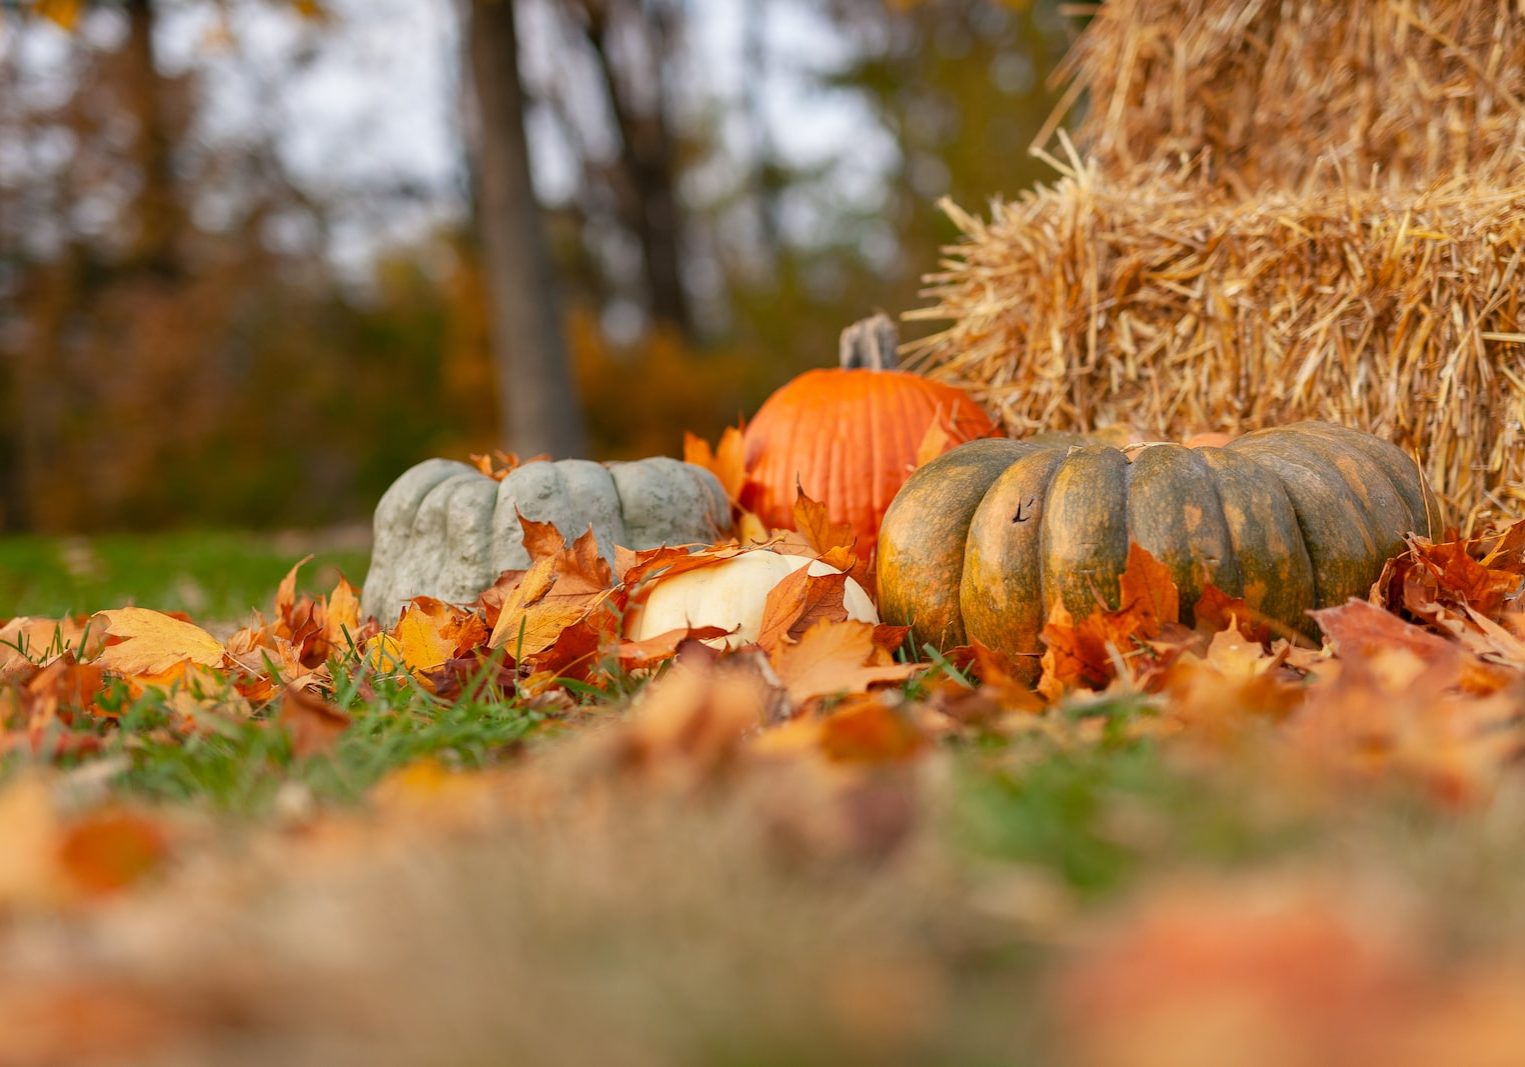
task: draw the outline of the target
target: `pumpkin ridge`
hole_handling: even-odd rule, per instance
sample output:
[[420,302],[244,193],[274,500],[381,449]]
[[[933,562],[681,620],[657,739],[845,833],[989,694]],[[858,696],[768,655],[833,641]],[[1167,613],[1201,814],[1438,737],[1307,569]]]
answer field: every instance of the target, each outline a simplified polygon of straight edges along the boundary
[[[807,420],[795,416],[788,426],[789,438],[789,447],[782,451],[775,451],[767,466],[778,470],[781,475],[788,474],[789,457],[797,455],[796,448]],[[782,509],[778,500],[772,499],[770,494],[770,498],[764,501],[764,510],[769,513],[763,516],[766,526],[788,525],[778,518]],[[806,473],[797,466],[793,472],[797,485],[803,486]],[[772,475],[772,471],[768,469],[766,483],[770,485],[778,481]]]
[[1181,622],[1193,624],[1194,607],[1205,581],[1226,589],[1242,589],[1238,563],[1212,468],[1196,451],[1175,443],[1161,442],[1140,449],[1130,457],[1127,501],[1129,538],[1150,553],[1168,569],[1181,594]]
[[[1124,490],[1128,462],[1121,452],[1108,446],[1096,445],[1071,450],[1055,472],[1043,529],[1043,554],[1054,566],[1046,576],[1043,600],[1051,604],[1050,585],[1077,619],[1093,612],[1099,602],[1115,609],[1120,593],[1117,583],[1125,563],[1128,538],[1126,505],[1116,514],[1116,500]],[[1061,514],[1058,520],[1051,519],[1056,510]],[[1105,478],[1109,484],[1094,485]]]
[[1317,598],[1316,576],[1294,502],[1276,471],[1243,451],[1224,448],[1200,449],[1202,459],[1214,473],[1216,485],[1232,548],[1240,566],[1240,588],[1223,590],[1244,600],[1253,609],[1296,630],[1308,632],[1312,620],[1297,605],[1312,604]]
[[1064,454],[1061,450],[1038,446],[1014,455],[992,482],[974,509],[962,546],[963,569],[960,576],[958,601],[966,636],[1012,658],[1020,673],[1036,681],[1037,658],[1042,652],[1042,630],[1047,620],[1041,589],[1042,558],[1041,545],[1042,517],[1053,475]]
[[[1345,446],[1365,456],[1381,473],[1394,493],[1406,506],[1411,518],[1410,531],[1433,536],[1440,532],[1433,528],[1433,517],[1425,497],[1422,470],[1417,462],[1390,443],[1335,424],[1312,423],[1331,443]],[[1418,485],[1411,485],[1406,475],[1411,475],[1418,479]]]
[[[1348,507],[1348,522],[1316,529],[1317,517],[1309,513],[1307,505],[1322,502],[1305,497],[1305,485],[1279,470],[1275,473],[1287,491],[1305,544],[1312,559],[1316,550],[1321,558],[1313,560],[1314,608],[1331,606],[1342,599],[1335,591],[1358,562],[1339,554],[1330,554],[1331,547],[1348,548],[1350,545],[1330,545],[1328,535],[1348,537],[1352,531],[1375,552],[1376,539],[1363,509]],[[1289,438],[1285,445],[1291,446],[1292,456],[1274,450],[1276,443],[1274,438],[1259,443],[1265,450],[1262,460],[1268,458],[1285,465],[1328,488],[1329,480],[1323,468],[1298,459],[1295,440]],[[1341,590],[1348,595],[1359,595],[1356,589]],[[1343,486],[1344,477],[1335,471],[1335,476]]]
[[[881,461],[883,453],[883,444],[880,439],[881,412],[879,402],[868,404],[868,420],[870,451],[872,465],[871,470],[877,472],[881,470]],[[869,488],[869,514],[882,514],[888,502],[881,502],[881,486],[876,476],[871,482]]]
[[[1405,502],[1393,489],[1378,465],[1369,458],[1353,449],[1343,449],[1319,432],[1318,424],[1303,424],[1298,427],[1295,440],[1300,447],[1313,455],[1321,466],[1334,473],[1347,488],[1351,499],[1365,520],[1364,528],[1358,531],[1362,533],[1366,549],[1373,554],[1389,555],[1397,547],[1394,543],[1381,541],[1381,532],[1390,528],[1394,519],[1399,527],[1412,526],[1412,514]],[[1390,499],[1383,500],[1378,491],[1384,486]],[[1352,463],[1361,468],[1358,473],[1349,469]]]
[[[1041,631],[1053,606],[1044,594],[1048,582],[1047,567],[1047,553],[1044,549],[1042,531],[1040,526],[1038,550],[1036,554],[1037,581],[1036,585],[1041,605],[1039,629],[1041,642]],[[1040,514],[1038,518],[1040,522],[1048,515],[1058,472],[1069,455],[1065,453],[1052,467],[1045,482]]]
[[[464,465],[462,470],[443,479],[432,487],[421,499],[412,526],[412,542],[439,543],[448,536],[449,500],[459,486],[477,475]],[[428,554],[428,564],[420,576],[431,586],[436,583],[445,563],[444,553],[437,552]]]

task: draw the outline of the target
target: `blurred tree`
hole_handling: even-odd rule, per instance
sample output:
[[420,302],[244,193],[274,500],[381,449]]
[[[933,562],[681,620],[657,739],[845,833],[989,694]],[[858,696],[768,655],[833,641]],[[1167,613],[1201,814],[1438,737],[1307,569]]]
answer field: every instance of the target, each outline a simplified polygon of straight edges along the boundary
[[465,35],[477,110],[475,227],[480,236],[486,267],[486,293],[491,311],[491,335],[503,428],[509,448],[525,456],[546,452],[559,457],[582,456],[586,447],[582,418],[562,333],[561,308],[554,269],[549,258],[531,176],[519,66],[520,47],[513,0],[469,0]]
[[[1053,103],[1043,75],[1067,40],[1054,0],[705,0],[461,0],[460,87],[479,119],[467,188],[384,188],[385,175],[292,173],[285,149],[306,115],[265,105],[270,93],[299,81],[312,57],[343,56],[377,0],[43,0],[70,34],[13,14],[35,4],[0,0],[0,423],[0,522],[62,530],[173,522],[314,523],[365,513],[399,469],[426,455],[489,449],[513,417],[493,395],[505,380],[541,415],[558,389],[501,371],[492,338],[564,353],[558,366],[574,373],[592,455],[677,451],[685,428],[712,435],[797,371],[832,361],[837,330],[873,307],[906,308],[952,230],[934,206],[943,194],[971,204],[1020,189],[1043,171],[1025,150]],[[249,72],[237,136],[209,132],[208,109],[232,70]],[[243,27],[282,27],[294,45],[257,62],[217,27],[235,14]],[[340,266],[340,239],[365,226],[368,267]],[[371,91],[364,63],[351,56],[344,92]],[[392,226],[420,206],[430,225]],[[366,158],[365,146],[335,146],[345,160]],[[547,252],[530,247],[539,221]]]
[[127,20],[127,42],[122,51],[126,106],[134,125],[134,154],[137,160],[138,186],[131,211],[137,226],[128,260],[133,267],[167,276],[178,274],[177,242],[181,227],[183,211],[173,172],[173,148],[176,137],[168,113],[168,90],[155,57],[155,0],[122,0]]

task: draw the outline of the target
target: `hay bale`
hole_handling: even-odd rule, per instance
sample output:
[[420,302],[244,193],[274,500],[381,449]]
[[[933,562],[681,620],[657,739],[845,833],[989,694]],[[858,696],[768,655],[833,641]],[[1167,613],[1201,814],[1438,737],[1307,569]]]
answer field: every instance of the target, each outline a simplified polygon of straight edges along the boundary
[[1268,184],[1302,189],[1307,183],[1372,185],[1396,190],[1451,177],[1498,183],[1521,172],[1525,133],[1525,11],[1513,0],[1106,0],[1078,40],[1057,76],[1070,79],[1069,91],[1044,140],[1075,101],[1088,97],[1090,106],[1075,132],[1075,142],[1108,173],[1119,174],[1146,162],[1197,160],[1197,172],[1243,193]]
[[910,346],[910,358],[935,376],[969,388],[1017,435],[1041,430],[1085,430],[1120,421],[1169,437],[1207,430],[1242,431],[1301,418],[1324,418],[1380,433],[1417,452],[1452,516],[1520,512],[1525,491],[1525,326],[1521,320],[1522,249],[1525,245],[1525,188],[1455,181],[1413,193],[1337,188],[1240,196],[1154,173],[1107,180],[1096,167],[1075,164],[1059,182],[995,207],[988,222],[946,206],[967,237],[928,280],[933,304],[906,317],[951,322],[943,331]]

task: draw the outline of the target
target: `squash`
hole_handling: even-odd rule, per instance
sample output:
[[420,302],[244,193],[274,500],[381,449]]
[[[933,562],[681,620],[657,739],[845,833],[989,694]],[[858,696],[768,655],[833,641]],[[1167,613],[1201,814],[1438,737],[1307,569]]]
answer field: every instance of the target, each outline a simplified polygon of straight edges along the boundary
[[1077,620],[1089,614],[1099,598],[1115,609],[1130,541],[1139,543],[1172,572],[1187,623],[1207,581],[1289,628],[1310,633],[1309,611],[1365,594],[1407,532],[1438,535],[1442,516],[1416,464],[1396,446],[1359,431],[1324,423],[1305,422],[1244,435],[1221,447],[1152,443],[1121,450],[1096,443],[988,440],[965,444],[919,469],[897,495],[881,526],[877,576],[881,612],[887,622],[912,625],[917,646],[926,641],[945,648],[976,640],[1013,658],[1042,652],[1040,634],[1052,605],[1059,600]]
[[730,502],[716,477],[705,469],[663,456],[632,462],[603,464],[582,460],[525,463],[498,481],[465,464],[443,459],[429,459],[404,472],[384,494],[375,511],[373,557],[362,595],[362,612],[389,624],[407,601],[422,594],[452,603],[468,603],[491,585],[501,571],[529,566],[518,516],[553,524],[569,540],[593,528],[601,554],[612,562],[616,545],[639,551],[667,544],[714,543],[730,526]]
[[[774,587],[800,568],[808,566],[810,575],[841,573],[826,563],[803,556],[753,549],[707,567],[686,571],[669,578],[656,578],[647,596],[633,604],[626,618],[626,634],[637,642],[682,627],[717,626],[735,631],[725,637],[708,639],[705,643],[717,648],[733,648],[758,640],[767,596]],[[849,618],[878,624],[879,618],[871,599],[859,583],[849,577],[845,584],[843,602]]]
[[794,529],[793,509],[799,489],[825,505],[832,521],[851,524],[865,555],[873,547],[883,513],[916,464],[919,449],[933,425],[941,425],[950,446],[999,432],[989,416],[960,389],[895,369],[896,328],[883,314],[851,326],[842,335],[838,368],[806,371],[771,395],[744,431],[745,484],[741,502],[769,528]]

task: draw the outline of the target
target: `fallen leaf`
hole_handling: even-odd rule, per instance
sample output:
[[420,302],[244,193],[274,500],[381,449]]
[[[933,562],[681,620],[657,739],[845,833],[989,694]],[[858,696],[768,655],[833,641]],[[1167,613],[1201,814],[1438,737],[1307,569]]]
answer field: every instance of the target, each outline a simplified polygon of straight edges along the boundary
[[489,648],[504,648],[518,660],[544,652],[556,644],[561,634],[601,611],[615,591],[612,569],[599,553],[591,527],[569,547],[559,534],[540,529],[520,516],[533,564],[505,594],[502,608],[488,640]]
[[495,450],[489,454],[469,454],[469,461],[480,473],[497,481],[501,481],[519,467],[529,463],[548,461],[552,458],[548,453],[538,454],[522,461],[516,453]]
[[702,641],[723,638],[733,631],[715,625],[694,628],[681,627],[638,641],[622,641],[618,647],[618,655],[623,669],[630,670],[649,668],[674,657],[680,645],[689,640]]
[[224,662],[224,646],[201,628],[163,613],[141,608],[129,607],[97,613],[106,620],[105,632],[109,641],[94,662],[101,667],[125,675],[163,673],[184,660],[212,667]]
[[1165,624],[1180,622],[1179,592],[1169,570],[1150,553],[1136,543],[1130,543],[1125,568],[1119,580],[1120,600],[1119,614],[1128,615],[1138,621],[1134,631],[1138,636],[1149,638],[1158,636]]
[[1032,691],[1041,668],[1040,658],[1035,656],[1024,657],[1014,660],[1004,656],[975,639],[971,644],[971,667],[982,688],[1003,707],[1032,711],[1038,710],[1040,706]]
[[327,598],[324,619],[324,636],[332,652],[342,654],[361,643],[360,604],[358,593],[342,576],[334,589]]
[[802,566],[788,575],[768,592],[759,629],[757,644],[770,653],[784,643],[797,641],[804,632],[818,621],[842,621],[849,618],[844,603],[847,575],[842,572],[811,576],[809,566]]
[[458,610],[432,598],[419,597],[408,603],[390,636],[402,661],[412,671],[436,670],[454,656],[459,643],[460,620]]
[[913,469],[918,469],[948,451],[956,442],[941,419],[935,419],[928,427],[916,449]]
[[853,620],[838,622],[820,620],[804,632],[797,644],[780,645],[771,659],[778,676],[792,700],[797,704],[828,695],[863,691],[875,684],[904,681],[924,665],[885,663],[883,648],[875,642],[875,625]]
[[351,722],[350,715],[330,702],[307,690],[297,690],[289,687],[284,692],[275,722],[290,735],[293,753],[299,760],[331,752]]
[[1210,633],[1233,629],[1249,640],[1265,642],[1272,638],[1272,630],[1264,616],[1250,607],[1244,599],[1230,595],[1207,580],[1192,612],[1197,631]]
[[126,889],[162,868],[170,855],[169,839],[160,825],[140,814],[125,810],[105,809],[89,813],[69,824],[63,831],[57,846],[57,861],[62,871],[77,889],[90,896],[106,895]]
[[917,755],[927,747],[927,740],[906,714],[875,695],[862,694],[833,709],[819,721],[819,746],[828,759],[844,763],[885,763],[905,761]]
[[1427,662],[1450,662],[1458,659],[1464,654],[1455,644],[1437,635],[1405,621],[1367,602],[1352,598],[1342,605],[1311,612],[1321,629],[1334,643],[1338,652],[1350,656],[1370,656],[1385,649],[1403,648]]
[[837,548],[851,554],[857,539],[850,523],[831,521],[826,505],[810,498],[797,483],[793,514],[796,530],[801,534],[816,556],[824,556]]
[[291,567],[278,586],[274,604],[276,614],[278,618],[288,618],[296,604],[296,586],[298,573],[303,565],[312,560],[314,556],[310,554],[301,559]]
[[684,433],[684,461],[702,467],[715,475],[734,506],[738,503],[745,480],[744,426],[726,427],[717,446],[712,449],[708,442],[688,432]]

